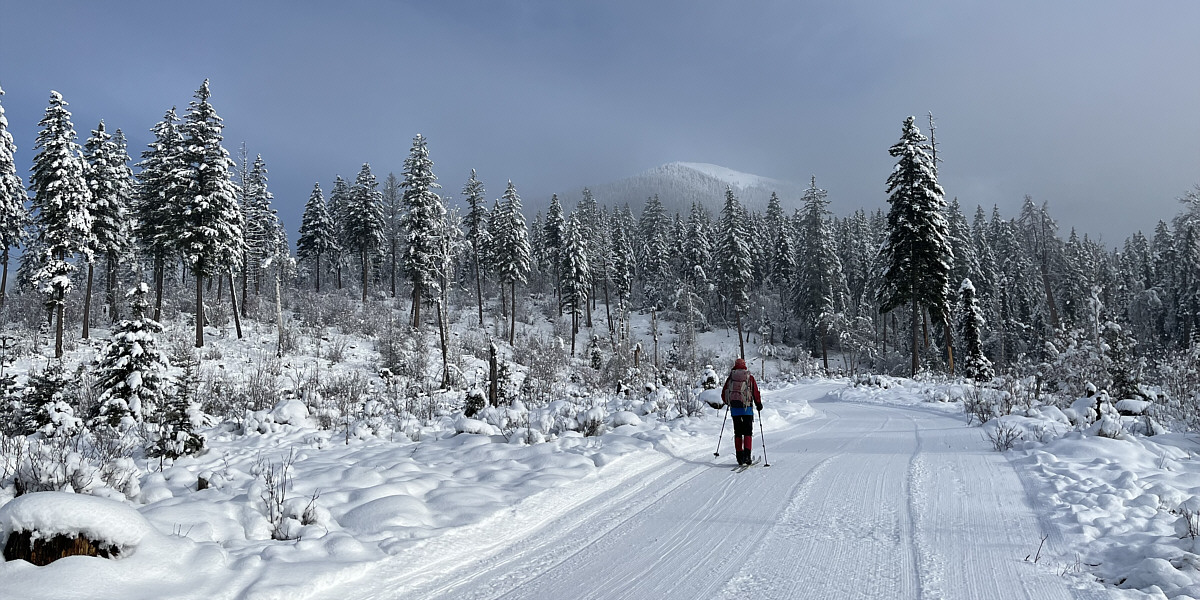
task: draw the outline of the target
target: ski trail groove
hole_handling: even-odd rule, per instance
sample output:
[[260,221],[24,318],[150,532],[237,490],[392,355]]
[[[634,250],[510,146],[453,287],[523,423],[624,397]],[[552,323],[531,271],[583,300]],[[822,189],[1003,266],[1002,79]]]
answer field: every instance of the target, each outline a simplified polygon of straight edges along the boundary
[[785,400],[789,395],[812,402],[819,414],[788,426],[769,428],[772,467],[733,473],[702,457],[712,452],[708,444],[689,444],[675,457],[647,451],[612,463],[594,477],[539,494],[500,515],[403,549],[361,579],[327,592],[326,598],[603,599],[787,598],[791,599],[1062,600],[1073,598],[1067,582],[1046,567],[1021,560],[1040,538],[1040,523],[1029,505],[1024,486],[1004,456],[994,452],[961,420],[926,411],[839,402],[833,397],[840,385],[822,383],[773,392]]

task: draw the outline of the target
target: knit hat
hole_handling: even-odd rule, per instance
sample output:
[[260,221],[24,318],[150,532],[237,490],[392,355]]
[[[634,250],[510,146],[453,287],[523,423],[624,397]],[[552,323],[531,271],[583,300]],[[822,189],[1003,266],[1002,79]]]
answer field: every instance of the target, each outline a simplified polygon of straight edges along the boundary
[[737,358],[734,364],[734,369],[747,369],[746,361],[742,358]]

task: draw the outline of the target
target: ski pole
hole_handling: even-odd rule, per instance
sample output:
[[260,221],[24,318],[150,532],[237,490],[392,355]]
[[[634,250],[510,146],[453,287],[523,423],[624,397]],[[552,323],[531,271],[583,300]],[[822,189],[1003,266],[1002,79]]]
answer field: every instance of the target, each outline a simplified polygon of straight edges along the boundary
[[763,453],[763,461],[764,467],[769,467],[771,466],[767,458],[767,454],[765,440],[765,434],[763,428],[763,420],[762,413],[761,409],[757,412],[759,413],[760,435],[762,445]]
[[729,414],[729,408],[727,405],[727,411],[723,420],[721,431],[719,437],[717,446],[717,450],[714,452],[714,456],[719,456],[719,449],[721,441],[723,434],[723,430]]

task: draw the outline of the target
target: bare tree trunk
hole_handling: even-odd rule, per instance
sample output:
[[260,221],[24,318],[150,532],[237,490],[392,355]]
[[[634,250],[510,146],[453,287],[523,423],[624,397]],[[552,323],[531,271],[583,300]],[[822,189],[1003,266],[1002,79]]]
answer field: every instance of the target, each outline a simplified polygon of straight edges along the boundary
[[514,343],[515,335],[515,280],[510,283],[511,299],[510,321],[509,342],[510,346]]
[[945,336],[945,342],[949,371],[952,376],[955,372],[955,366],[953,344],[951,332],[951,328],[948,323],[944,326]]
[[0,280],[0,307],[3,307],[6,296],[6,286],[9,267],[9,249],[5,247],[2,254],[3,268],[3,276]]
[[482,296],[481,285],[481,275],[479,267],[479,262],[478,253],[476,252],[474,263],[475,276],[477,296],[479,326],[482,327],[484,323],[483,316]]
[[498,406],[498,377],[497,350],[495,344],[491,343],[489,347],[489,404],[492,406]]
[[283,314],[281,298],[281,272],[280,265],[276,260],[275,267],[275,276],[274,280],[277,329],[277,357],[282,358],[284,351],[284,329]]
[[444,303],[439,299],[437,303],[438,319],[440,337],[443,368],[443,377],[441,385],[442,389],[448,389],[450,385],[450,373],[448,359],[448,334],[443,312]]
[[235,325],[236,334],[238,339],[242,339],[243,335],[240,320],[239,307],[238,307],[236,295],[233,290],[234,288],[234,278],[233,269],[231,268],[228,274],[228,279],[230,283],[231,293],[230,299],[232,306],[232,312]]
[[919,326],[921,319],[921,314],[915,294],[912,301],[912,320],[911,327],[912,343],[911,348],[912,352],[911,361],[911,375],[914,377],[920,366],[919,351]]
[[317,253],[315,257],[315,292],[319,294],[320,290],[321,273],[320,262],[320,253]]
[[420,329],[420,316],[421,296],[423,292],[423,283],[418,279],[414,279],[413,284],[411,311],[412,318],[411,325],[415,331]]
[[196,293],[195,324],[196,341],[195,348],[202,348],[204,344],[203,330],[205,318],[203,299],[203,277],[195,276]]
[[397,241],[394,235],[391,239],[390,258],[391,263],[390,267],[391,287],[391,294],[392,298],[396,298],[397,294],[396,283],[396,269],[397,249],[396,251]]
[[241,288],[241,308],[243,312],[243,316],[248,316],[248,288],[249,266],[249,254],[246,250],[242,267]]
[[744,340],[741,316],[741,311],[735,309],[739,344],[739,356],[744,359],[745,357]]
[[117,257],[109,253],[106,257],[107,278],[106,285],[110,316],[110,322],[114,323],[118,321],[120,312],[118,299],[119,287],[117,272]]
[[154,321],[161,321],[163,293],[163,289],[165,282],[165,269],[163,257],[156,256],[153,261],[153,265],[156,293],[154,317]]
[[91,295],[92,295],[94,271],[94,264],[89,261],[87,280],[85,291],[83,312],[82,319],[82,332],[81,339],[89,339],[90,329]]
[[369,257],[367,252],[365,249],[362,253],[362,301],[365,305],[367,301],[370,265],[369,264]]

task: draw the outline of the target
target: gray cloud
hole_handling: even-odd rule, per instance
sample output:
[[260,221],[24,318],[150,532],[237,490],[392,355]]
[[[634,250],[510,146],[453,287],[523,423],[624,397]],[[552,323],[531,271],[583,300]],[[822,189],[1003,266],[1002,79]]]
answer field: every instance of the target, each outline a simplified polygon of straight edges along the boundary
[[37,126],[51,89],[60,90],[71,105],[82,138],[100,119],[127,132],[136,153],[150,138],[149,129],[172,104],[183,108],[207,76],[233,152],[242,140],[267,160],[277,205],[293,233],[314,180],[327,189],[335,174],[351,177],[365,160],[380,174],[399,172],[413,134],[425,134],[445,192],[457,195],[471,168],[477,168],[493,197],[512,179],[529,203],[678,160],[712,163],[773,178],[804,182],[814,173],[839,212],[884,206],[884,181],[892,165],[886,150],[898,137],[904,116],[932,111],[937,118],[943,186],[966,206],[997,204],[1011,217],[1024,194],[1049,203],[1064,230],[1073,226],[1114,243],[1178,212],[1175,199],[1200,179],[1200,81],[1193,66],[1200,42],[1189,28],[1200,21],[1200,5],[1180,0],[1139,5],[1119,2],[876,2],[696,1],[576,3],[513,2],[394,2],[18,3],[6,7],[0,38],[2,100],[19,147],[18,165],[29,166]]

